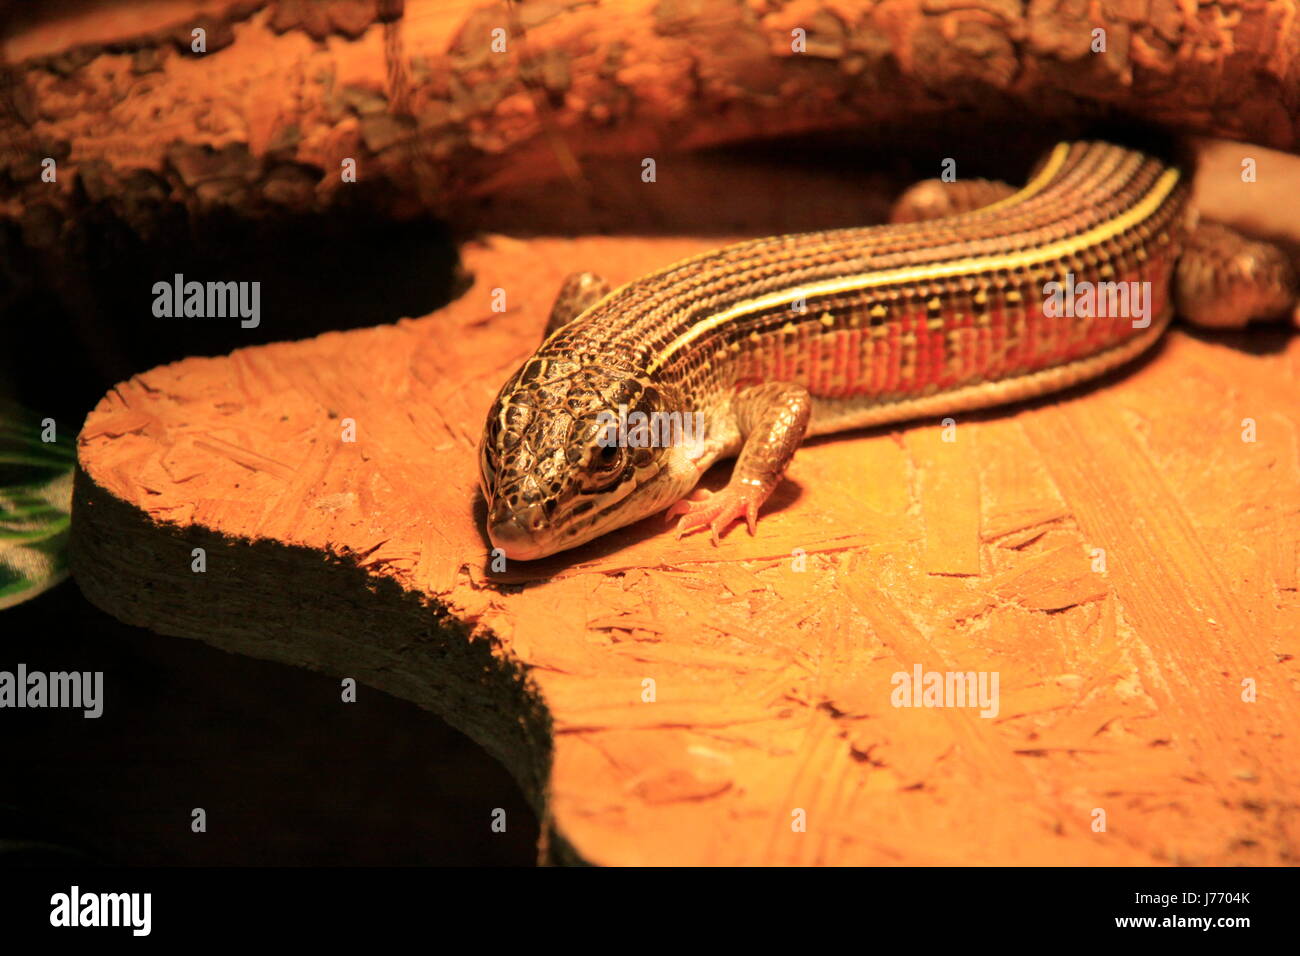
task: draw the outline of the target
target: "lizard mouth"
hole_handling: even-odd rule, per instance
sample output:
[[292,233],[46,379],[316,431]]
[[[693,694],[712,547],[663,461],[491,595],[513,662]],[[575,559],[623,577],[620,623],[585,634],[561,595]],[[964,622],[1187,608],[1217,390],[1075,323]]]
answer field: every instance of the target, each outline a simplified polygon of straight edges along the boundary
[[488,536],[494,548],[500,549],[507,559],[530,560],[551,554],[555,550],[547,539],[548,526],[539,509],[531,509],[525,513],[518,513],[499,503],[490,510],[487,525]]
[[516,560],[532,560],[545,557],[580,546],[608,532],[660,511],[681,496],[677,487],[665,487],[658,479],[664,468],[659,461],[637,469],[635,474],[605,493],[589,496],[571,508],[552,509],[539,502],[511,508],[506,500],[498,496],[490,506],[486,524],[488,536],[494,548],[500,549],[506,558]]
[[499,548],[506,558],[514,560],[533,560],[549,556],[582,545],[619,525],[606,519],[614,509],[611,504],[602,509],[589,511],[589,519],[580,523],[555,525],[532,513],[519,514],[503,507],[493,508],[489,515],[487,525],[488,536],[494,548]]
[[488,525],[488,535],[494,547],[500,549],[507,559],[530,560],[550,555],[554,550],[536,539],[534,535],[521,526],[512,518],[506,521]]

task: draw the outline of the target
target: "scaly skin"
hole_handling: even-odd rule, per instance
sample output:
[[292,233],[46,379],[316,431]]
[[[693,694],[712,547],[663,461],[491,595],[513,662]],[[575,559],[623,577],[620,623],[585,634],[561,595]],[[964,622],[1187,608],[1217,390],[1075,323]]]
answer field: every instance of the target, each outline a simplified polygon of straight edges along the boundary
[[[715,537],[742,516],[751,530],[804,436],[961,411],[1042,395],[1090,379],[1132,358],[1156,341],[1178,308],[1205,325],[1239,325],[1295,307],[1295,276],[1283,255],[1219,226],[1197,226],[1188,204],[1187,173],[1150,155],[1091,141],[1056,146],[1023,190],[985,181],[948,192],[928,182],[906,194],[891,225],[772,237],[735,244],[667,267],[606,294],[599,278],[583,273],[567,280],[548,324],[548,338],[503,387],[487,420],[479,455],[490,539],[510,558],[535,559],[572,547],[669,507],[681,533],[709,527]],[[1046,314],[1044,286],[1068,275],[1077,281],[1150,283],[1145,321],[1125,315],[1071,318]],[[628,441],[609,443],[608,417],[621,410],[652,416],[699,414],[706,431],[699,441],[637,444],[644,432],[631,427]],[[720,493],[688,495],[714,460],[739,455],[731,481]]]

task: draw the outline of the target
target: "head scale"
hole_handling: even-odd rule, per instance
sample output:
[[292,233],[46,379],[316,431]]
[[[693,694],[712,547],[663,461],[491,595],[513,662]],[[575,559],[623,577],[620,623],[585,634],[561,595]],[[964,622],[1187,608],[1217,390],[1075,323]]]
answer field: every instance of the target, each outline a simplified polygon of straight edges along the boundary
[[[488,507],[488,536],[509,558],[533,559],[575,546],[667,507],[687,489],[680,476],[695,469],[682,467],[686,451],[680,443],[655,445],[637,426],[637,411],[647,416],[676,407],[662,386],[626,370],[582,364],[568,359],[533,357],[504,385],[489,414],[480,448],[480,479]],[[619,430],[620,417],[631,426]]]

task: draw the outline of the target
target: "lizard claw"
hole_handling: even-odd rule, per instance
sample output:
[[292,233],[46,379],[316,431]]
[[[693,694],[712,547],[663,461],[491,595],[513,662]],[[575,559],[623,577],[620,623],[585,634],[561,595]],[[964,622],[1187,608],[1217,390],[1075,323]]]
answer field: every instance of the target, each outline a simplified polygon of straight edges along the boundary
[[682,514],[676,530],[676,538],[680,539],[685,534],[707,527],[711,530],[712,543],[716,546],[719,541],[719,535],[737,519],[744,516],[751,536],[755,534],[758,511],[767,496],[758,487],[729,485],[716,494],[702,490],[676,503],[668,509],[667,520]]
[[713,493],[705,489],[696,489],[687,496],[669,507],[665,513],[665,522],[671,522],[676,515],[689,513],[693,506],[699,503],[704,502],[711,498]]

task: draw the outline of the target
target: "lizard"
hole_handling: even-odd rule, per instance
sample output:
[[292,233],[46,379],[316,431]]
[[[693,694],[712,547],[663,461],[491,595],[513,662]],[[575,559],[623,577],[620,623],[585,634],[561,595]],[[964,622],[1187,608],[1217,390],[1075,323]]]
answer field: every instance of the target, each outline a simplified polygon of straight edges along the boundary
[[[1197,325],[1224,328],[1288,314],[1300,326],[1297,273],[1282,249],[1199,218],[1190,198],[1190,164],[1098,139],[1057,143],[1020,189],[997,181],[923,182],[902,194],[888,224],[751,239],[691,257],[612,289],[597,274],[576,272],[563,281],[540,346],[503,385],[488,414],[478,453],[489,540],[509,558],[531,560],[569,549],[665,509],[680,535],[708,527],[713,539],[742,517],[754,535],[758,516],[804,437],[960,412],[1038,397],[1084,382],[1130,361],[1156,343],[1176,312]],[[714,461],[736,457],[730,482],[716,494],[693,488]],[[1063,294],[1090,282],[1103,291],[1089,307],[1065,314]],[[691,435],[645,423],[675,423],[693,415],[704,427]]]

